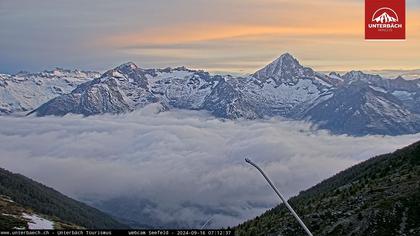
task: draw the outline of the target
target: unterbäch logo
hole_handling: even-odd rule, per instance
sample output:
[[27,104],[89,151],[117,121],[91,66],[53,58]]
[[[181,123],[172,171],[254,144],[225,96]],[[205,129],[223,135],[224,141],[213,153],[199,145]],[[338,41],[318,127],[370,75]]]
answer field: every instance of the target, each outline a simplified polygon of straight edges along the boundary
[[370,40],[401,40],[405,39],[406,20],[405,9],[405,0],[365,0],[365,39]]
[[388,7],[382,7],[375,11],[372,16],[372,22],[367,26],[370,28],[383,29],[381,30],[402,28],[404,26],[403,25],[399,23],[398,24],[399,20],[397,13],[392,9]]

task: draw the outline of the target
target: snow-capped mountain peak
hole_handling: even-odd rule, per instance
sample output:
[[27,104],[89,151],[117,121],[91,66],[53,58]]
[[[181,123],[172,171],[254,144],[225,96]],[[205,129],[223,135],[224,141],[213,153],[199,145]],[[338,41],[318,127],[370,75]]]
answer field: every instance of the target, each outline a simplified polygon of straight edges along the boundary
[[[136,70],[140,68],[134,63],[132,62],[128,62],[123,64],[122,64],[104,73],[104,75],[108,76],[112,76],[112,74],[118,74],[116,73],[126,74],[130,74],[134,72]],[[118,77],[119,75],[115,76]]]
[[276,80],[290,80],[294,77],[303,76],[306,74],[313,73],[312,69],[305,68],[300,64],[298,60],[294,58],[291,54],[285,53],[263,68],[254,73],[253,77],[260,79],[268,78],[272,78]]
[[107,79],[122,81],[126,81],[139,84],[141,87],[146,88],[147,86],[147,79],[144,74],[144,70],[138,67],[135,63],[131,62],[127,62],[127,63],[122,64],[104,73],[101,77],[102,80],[109,80]]
[[124,70],[125,69],[129,69],[133,70],[138,68],[138,66],[133,62],[129,62],[122,64],[116,68]]

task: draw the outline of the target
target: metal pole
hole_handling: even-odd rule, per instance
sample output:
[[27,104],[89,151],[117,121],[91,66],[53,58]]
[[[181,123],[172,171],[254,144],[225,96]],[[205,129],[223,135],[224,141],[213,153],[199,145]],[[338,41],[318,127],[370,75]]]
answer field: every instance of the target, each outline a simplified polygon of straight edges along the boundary
[[204,229],[207,225],[213,218],[215,216],[211,216],[202,226],[201,229]]
[[304,223],[293,209],[288,203],[287,201],[274,185],[261,168],[253,162],[247,158],[245,158],[245,161],[255,167],[263,176],[279,197],[299,223],[305,231],[309,236],[313,236],[309,229],[308,229]]

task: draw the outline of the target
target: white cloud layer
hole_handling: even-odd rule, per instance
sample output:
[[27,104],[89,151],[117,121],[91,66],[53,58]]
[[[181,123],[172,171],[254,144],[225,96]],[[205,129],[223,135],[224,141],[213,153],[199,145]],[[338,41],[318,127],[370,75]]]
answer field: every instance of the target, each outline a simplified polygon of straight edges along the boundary
[[132,199],[118,203],[141,217],[146,217],[143,224],[174,224],[197,228],[212,216],[210,227],[233,225],[255,216],[276,205],[279,201],[258,172],[244,162],[244,157],[249,157],[264,168],[280,189],[289,197],[350,166],[375,155],[390,152],[420,139],[420,134],[394,137],[372,136],[358,137],[334,136],[322,131],[312,132],[309,124],[276,120],[258,121],[221,121],[201,112],[173,111],[156,114],[153,106],[133,113],[115,116],[107,115],[84,118],[73,115],[63,117],[25,118],[0,117],[0,166],[25,175],[78,199],[88,200],[96,203],[112,199]]

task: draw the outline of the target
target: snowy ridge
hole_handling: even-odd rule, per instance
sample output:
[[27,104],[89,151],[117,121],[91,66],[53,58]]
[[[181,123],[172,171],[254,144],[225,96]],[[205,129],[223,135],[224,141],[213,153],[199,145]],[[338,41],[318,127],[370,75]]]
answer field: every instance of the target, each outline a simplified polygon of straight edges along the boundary
[[[378,75],[366,74],[360,71],[352,71],[342,75],[337,73],[323,74],[303,66],[291,55],[286,53],[250,76],[240,77],[213,75],[201,70],[193,70],[183,67],[159,69],[142,69],[130,61],[106,72],[100,77],[81,84],[75,89],[52,99],[32,112],[39,116],[52,115],[64,115],[68,113],[82,114],[86,116],[105,113],[119,113],[132,111],[153,103],[160,104],[162,111],[174,108],[180,109],[205,110],[217,117],[232,119],[255,119],[278,116],[290,119],[306,120],[337,133],[343,133],[355,135],[365,135],[364,128],[370,134],[392,134],[415,133],[420,131],[420,89],[417,81],[400,78],[392,80],[384,79]],[[391,124],[398,124],[394,129]]]
[[14,75],[0,74],[0,114],[7,114],[30,111],[51,99],[60,95],[71,92],[76,86],[99,76],[101,75],[96,72],[88,72],[76,70],[66,70],[58,68],[51,71],[45,71],[38,73],[21,72]]

